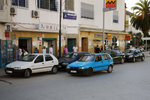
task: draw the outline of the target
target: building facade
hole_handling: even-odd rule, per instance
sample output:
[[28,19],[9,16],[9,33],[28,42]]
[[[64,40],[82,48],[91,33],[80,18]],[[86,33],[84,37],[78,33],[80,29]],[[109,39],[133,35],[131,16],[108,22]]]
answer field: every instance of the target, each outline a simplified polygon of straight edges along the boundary
[[[54,48],[54,55],[56,56],[58,55],[59,41],[59,37],[60,5],[60,0],[1,0],[0,3],[0,39],[2,40],[11,41],[12,47],[16,47],[26,49],[29,53],[33,53],[35,48],[38,48],[41,53],[44,45],[47,49],[47,53],[49,52],[49,48],[52,44]],[[62,36],[61,40],[62,42],[61,49],[63,54],[63,49],[66,44],[70,53],[73,51],[73,45],[77,45],[80,51],[85,51],[93,53],[94,51],[94,47],[97,45],[101,46],[103,43],[102,39],[103,35],[103,7],[104,1],[110,1],[108,0],[94,0],[96,1],[90,0],[62,0],[62,26],[61,30],[62,32]],[[105,42],[105,48],[108,49],[115,45],[114,44],[112,41],[116,37],[115,46],[119,47],[123,52],[125,44],[124,45],[125,37],[124,30],[125,12],[125,4],[124,0],[117,0],[117,2],[112,2],[117,4],[116,10],[108,11],[110,12],[105,12],[105,32],[104,36]],[[10,51],[12,50],[7,50]]]

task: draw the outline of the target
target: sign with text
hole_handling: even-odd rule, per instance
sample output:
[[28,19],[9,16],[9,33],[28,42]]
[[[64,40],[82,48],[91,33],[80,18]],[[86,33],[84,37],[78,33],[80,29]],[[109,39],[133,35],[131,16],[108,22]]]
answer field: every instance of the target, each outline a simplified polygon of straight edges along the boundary
[[76,14],[74,13],[67,12],[63,12],[63,18],[65,19],[69,19],[76,20],[77,18]]

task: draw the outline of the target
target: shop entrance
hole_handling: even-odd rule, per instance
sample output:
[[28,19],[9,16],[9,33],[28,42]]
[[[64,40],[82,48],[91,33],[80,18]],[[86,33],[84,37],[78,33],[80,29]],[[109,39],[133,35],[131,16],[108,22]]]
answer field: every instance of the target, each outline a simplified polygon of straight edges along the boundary
[[28,53],[32,53],[32,38],[19,38],[19,48],[27,50]]
[[57,44],[56,46],[57,43],[56,38],[43,38],[43,43],[42,41],[44,47],[45,45],[46,48],[46,53],[49,53],[49,49],[51,46],[52,44],[53,46],[53,53],[57,58]]
[[88,52],[88,38],[82,38],[82,51],[84,52]]
[[68,52],[73,52],[73,45],[74,47],[76,43],[76,39],[74,38],[68,38],[67,40],[67,44]]

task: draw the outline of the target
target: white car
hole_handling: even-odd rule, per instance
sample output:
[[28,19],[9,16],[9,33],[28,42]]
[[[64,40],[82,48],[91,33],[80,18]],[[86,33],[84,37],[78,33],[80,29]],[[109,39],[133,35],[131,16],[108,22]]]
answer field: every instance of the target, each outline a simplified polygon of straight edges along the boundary
[[13,75],[17,73],[23,73],[24,75],[24,77],[30,77],[32,73],[48,72],[49,71],[53,73],[57,73],[58,69],[58,61],[56,57],[50,54],[29,54],[25,56],[20,60],[19,61],[15,61],[7,65],[6,64],[5,72],[6,74]]

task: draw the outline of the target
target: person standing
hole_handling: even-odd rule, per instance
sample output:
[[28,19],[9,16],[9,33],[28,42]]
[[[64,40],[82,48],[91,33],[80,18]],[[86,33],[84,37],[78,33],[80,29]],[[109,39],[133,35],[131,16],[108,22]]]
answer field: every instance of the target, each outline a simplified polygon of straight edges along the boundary
[[64,52],[64,54],[68,54],[68,50],[67,45],[65,45]]
[[75,45],[73,48],[73,52],[78,52],[78,47]]
[[42,50],[42,53],[45,54],[46,54],[46,47],[44,46]]
[[23,53],[21,48],[19,48],[18,51],[19,59],[23,58],[22,57],[22,55]]
[[49,53],[52,54],[53,54],[53,45],[51,45],[51,47],[49,49]]
[[23,56],[27,55],[28,53],[24,48],[23,51]]
[[39,51],[36,47],[34,53],[39,53]]

